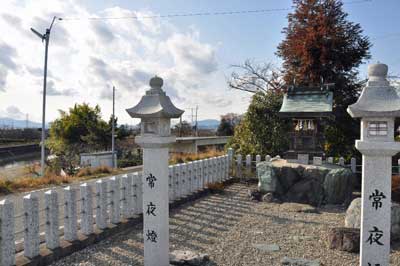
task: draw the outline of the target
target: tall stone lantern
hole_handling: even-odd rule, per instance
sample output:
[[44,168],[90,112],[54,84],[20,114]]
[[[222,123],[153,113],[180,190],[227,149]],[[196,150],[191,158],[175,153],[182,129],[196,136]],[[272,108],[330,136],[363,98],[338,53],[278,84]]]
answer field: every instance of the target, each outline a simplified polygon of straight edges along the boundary
[[389,266],[390,244],[391,212],[391,186],[392,164],[392,156],[400,151],[400,143],[394,141],[394,125],[395,117],[400,117],[400,99],[394,87],[390,86],[387,78],[388,66],[384,64],[373,64],[368,67],[369,79],[358,100],[355,104],[349,106],[347,111],[353,118],[361,118],[361,139],[356,141],[356,147],[362,154],[362,202],[361,217],[360,262],[360,266]]
[[143,149],[143,218],[144,230],[143,234],[144,238],[144,262],[145,266],[169,266],[169,208],[168,185],[168,148],[170,144],[176,141],[175,136],[171,136],[170,127],[170,122],[171,118],[179,118],[184,112],[174,106],[170,99],[161,88],[163,84],[163,80],[156,76],[150,80],[150,88],[136,106],[126,110],[132,118],[141,118],[141,134],[134,139]]

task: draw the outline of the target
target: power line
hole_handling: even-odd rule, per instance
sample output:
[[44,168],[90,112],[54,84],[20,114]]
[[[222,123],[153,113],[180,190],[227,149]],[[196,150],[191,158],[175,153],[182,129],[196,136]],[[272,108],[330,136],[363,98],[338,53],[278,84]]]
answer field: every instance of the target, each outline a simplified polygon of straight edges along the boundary
[[[287,11],[294,9],[294,7],[288,7],[286,8],[281,8],[261,9],[247,10],[225,11],[211,11],[207,12],[185,13],[163,14],[156,15],[140,16],[133,15],[135,16],[108,17],[91,17],[83,18],[75,17],[77,18],[70,17],[66,17],[61,20],[67,21],[82,20],[112,20],[135,19],[156,19],[163,18],[186,17],[190,17],[213,16],[237,15],[248,14],[254,14],[269,13]],[[374,0],[355,0],[353,1],[342,2],[345,4],[359,4],[368,2],[372,2]]]

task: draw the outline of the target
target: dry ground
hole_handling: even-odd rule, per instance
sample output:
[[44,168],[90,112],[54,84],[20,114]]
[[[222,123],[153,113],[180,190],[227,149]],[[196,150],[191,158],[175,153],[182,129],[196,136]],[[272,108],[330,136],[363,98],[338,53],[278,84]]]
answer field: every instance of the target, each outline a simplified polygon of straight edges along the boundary
[[[188,249],[209,254],[211,259],[210,265],[236,266],[265,265],[278,266],[283,257],[312,259],[321,261],[321,265],[330,266],[345,266],[358,265],[358,255],[327,249],[327,232],[330,227],[344,226],[344,210],[339,207],[331,207],[319,209],[317,213],[298,212],[301,206],[294,204],[280,204],[250,201],[247,197],[247,186],[242,184],[235,184],[230,186],[221,194],[212,194],[175,209],[171,212],[170,229],[171,249]],[[78,252],[55,263],[52,265],[91,265],[95,266],[110,265],[143,265],[142,225],[139,224],[130,230]],[[280,251],[261,251],[254,247],[253,244],[275,244],[280,247]],[[391,260],[391,265],[400,265],[400,249],[392,251]]]

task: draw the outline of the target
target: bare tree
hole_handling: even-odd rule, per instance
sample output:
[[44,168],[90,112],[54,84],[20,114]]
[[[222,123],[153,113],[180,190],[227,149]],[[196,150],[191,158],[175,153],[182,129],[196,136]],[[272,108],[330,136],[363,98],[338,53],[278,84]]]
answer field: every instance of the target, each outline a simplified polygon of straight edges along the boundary
[[282,90],[284,84],[279,69],[275,68],[271,63],[257,63],[253,60],[247,59],[243,64],[235,65],[230,66],[239,72],[234,71],[231,73],[231,77],[227,84],[234,89],[255,93],[260,91],[265,92],[269,90]]

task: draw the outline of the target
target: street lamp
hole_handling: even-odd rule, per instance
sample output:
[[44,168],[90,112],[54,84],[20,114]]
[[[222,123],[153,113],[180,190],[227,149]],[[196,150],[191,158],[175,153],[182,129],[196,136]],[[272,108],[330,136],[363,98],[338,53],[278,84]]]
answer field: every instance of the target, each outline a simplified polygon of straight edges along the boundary
[[41,174],[43,177],[45,168],[44,166],[45,164],[45,116],[46,98],[46,94],[47,74],[47,70],[48,48],[50,36],[50,33],[53,25],[56,19],[61,20],[62,20],[62,18],[58,18],[54,16],[51,23],[49,28],[46,29],[46,33],[44,34],[39,33],[38,31],[32,28],[31,29],[32,32],[39,37],[42,41],[42,42],[45,41],[45,52],[44,71],[43,92],[43,99],[42,120],[42,126],[41,147]]

